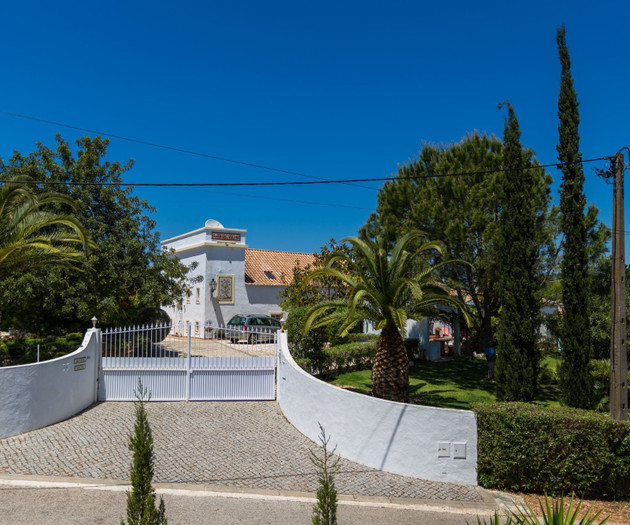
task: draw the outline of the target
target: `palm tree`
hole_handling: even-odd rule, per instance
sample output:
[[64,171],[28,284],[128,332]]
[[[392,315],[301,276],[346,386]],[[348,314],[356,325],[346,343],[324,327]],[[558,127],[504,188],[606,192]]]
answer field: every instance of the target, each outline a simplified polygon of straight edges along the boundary
[[324,276],[336,277],[348,286],[350,292],[347,299],[324,301],[311,308],[306,323],[306,330],[341,320],[340,335],[345,335],[353,326],[364,320],[372,321],[381,332],[377,344],[377,350],[372,372],[372,394],[377,397],[402,402],[407,402],[409,386],[408,358],[403,339],[408,318],[419,320],[438,311],[439,306],[453,307],[462,311],[468,322],[468,314],[463,304],[449,294],[448,290],[439,281],[435,272],[448,262],[442,262],[414,272],[414,268],[425,254],[435,252],[442,254],[442,244],[436,241],[426,242],[420,232],[410,232],[398,240],[390,253],[384,240],[367,241],[354,237],[343,239],[353,246],[351,255],[333,254],[326,261],[324,267],[309,274],[309,280]]
[[86,231],[78,220],[72,215],[47,211],[41,207],[48,205],[66,205],[74,209],[74,202],[70,197],[56,193],[44,193],[37,196],[26,188],[16,183],[6,183],[0,187],[0,281],[12,275],[46,265],[65,265],[75,267],[85,258],[85,250],[89,245]]

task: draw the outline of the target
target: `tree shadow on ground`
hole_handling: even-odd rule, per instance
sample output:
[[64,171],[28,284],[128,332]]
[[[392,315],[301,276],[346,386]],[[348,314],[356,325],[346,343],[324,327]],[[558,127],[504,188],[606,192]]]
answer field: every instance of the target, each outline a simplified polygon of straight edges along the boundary
[[[496,386],[494,382],[487,379],[487,361],[483,358],[458,358],[436,361],[423,361],[417,362],[409,370],[410,383],[409,388],[410,401],[415,404],[447,408],[464,409],[470,409],[473,403],[492,402],[496,400]],[[540,377],[539,392],[534,402],[547,405],[558,401],[560,393],[558,382],[552,370],[544,370]],[[337,384],[341,387],[353,392],[367,394],[371,389],[370,375],[364,374],[357,377],[348,378],[348,382],[353,384]]]
[[423,381],[434,386],[452,384],[456,385],[464,390],[471,390],[478,389],[493,394],[495,389],[494,384],[486,380],[487,376],[487,364],[485,359],[467,359],[464,358],[440,361],[424,361],[417,363],[414,367],[410,368],[410,380],[414,380]]
[[470,410],[470,403],[457,398],[444,395],[449,390],[435,390],[431,391],[425,391],[420,395],[412,397],[411,400],[414,404],[428,406],[443,408],[457,409]]

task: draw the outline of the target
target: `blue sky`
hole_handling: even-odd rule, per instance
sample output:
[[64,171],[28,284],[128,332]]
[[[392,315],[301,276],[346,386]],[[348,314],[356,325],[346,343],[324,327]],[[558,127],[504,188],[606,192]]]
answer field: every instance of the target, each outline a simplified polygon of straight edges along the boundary
[[[541,2],[366,2],[155,2],[2,2],[0,109],[202,153],[333,179],[388,176],[417,153],[423,142],[451,143],[474,129],[502,136],[504,112],[496,109],[499,102],[509,100],[517,110],[524,145],[532,147],[543,164],[557,161],[557,100],[560,70],[555,39],[556,27],[565,23],[581,113],[581,150],[585,159],[610,155],[630,144],[629,42],[623,26],[630,18],[630,3],[623,1],[551,1]],[[370,189],[341,185],[196,190],[139,188],[135,191],[158,209],[153,216],[163,239],[201,226],[212,217],[228,227],[246,228],[251,247],[313,252],[329,239],[354,235],[376,205],[377,182]],[[113,139],[109,160],[136,160],[127,182],[239,182],[307,180],[293,175],[284,175]],[[38,140],[53,147],[55,132],[71,142],[86,133],[0,114],[0,157],[7,160],[13,151],[31,152]],[[587,200],[599,206],[601,220],[611,225],[612,187],[597,179],[590,164],[585,166]],[[556,201],[560,174],[552,169]]]

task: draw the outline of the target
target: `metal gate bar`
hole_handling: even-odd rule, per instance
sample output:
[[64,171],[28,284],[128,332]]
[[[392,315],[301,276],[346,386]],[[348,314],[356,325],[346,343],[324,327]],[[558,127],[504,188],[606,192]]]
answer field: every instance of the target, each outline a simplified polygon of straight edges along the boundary
[[225,327],[205,327],[204,338],[192,337],[190,323],[185,328],[163,324],[104,329],[99,392],[99,400],[135,400],[135,392],[139,378],[151,394],[152,401],[207,400],[275,400],[275,387],[277,348],[277,335],[275,331],[257,330],[247,332]]

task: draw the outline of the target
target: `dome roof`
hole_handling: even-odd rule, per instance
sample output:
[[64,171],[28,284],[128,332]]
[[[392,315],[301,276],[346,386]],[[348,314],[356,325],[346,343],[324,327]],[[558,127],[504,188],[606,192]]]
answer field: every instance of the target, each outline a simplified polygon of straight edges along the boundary
[[221,223],[216,220],[212,219],[210,219],[205,222],[205,227],[218,228],[224,228],[224,227]]

